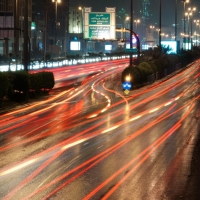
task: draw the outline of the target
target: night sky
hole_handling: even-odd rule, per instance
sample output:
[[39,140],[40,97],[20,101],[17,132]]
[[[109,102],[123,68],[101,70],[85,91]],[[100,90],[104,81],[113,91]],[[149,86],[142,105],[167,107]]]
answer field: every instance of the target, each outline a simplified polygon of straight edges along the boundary
[[[130,14],[130,0],[69,0],[69,5],[72,6],[92,7],[92,11],[97,12],[103,12],[105,11],[105,7],[116,7],[117,11],[117,12],[123,8],[128,11],[126,12]],[[167,26],[173,24],[175,19],[175,0],[162,0],[162,24]],[[150,8],[152,16],[151,23],[153,24],[158,23],[159,19],[159,0],[150,0]],[[133,8],[135,17],[139,18],[141,16],[140,12],[142,8],[142,0],[133,0]],[[178,5],[177,9],[178,17],[178,22],[182,20],[181,19],[183,16],[183,3],[179,0],[178,1]],[[200,0],[190,0],[189,6],[197,6],[199,11],[200,9]],[[194,17],[199,18],[200,18],[200,16],[199,12],[200,11],[196,12]]]
[[[59,10],[63,12],[65,11],[67,6],[78,7],[80,6],[85,7],[92,7],[92,11],[95,12],[103,12],[105,11],[105,7],[116,7],[116,12],[118,13],[123,7],[127,12],[128,15],[130,12],[130,4],[131,0],[62,0],[62,4],[59,5]],[[162,0],[162,26],[170,26],[175,23],[175,0]],[[157,26],[159,22],[159,0],[150,0],[150,12],[151,16],[150,21],[151,24]],[[133,4],[134,18],[140,18],[141,20],[142,1],[143,0],[133,0]],[[190,0],[190,4],[186,4],[186,10],[188,6],[193,7],[197,7],[198,12],[197,10],[194,14],[193,18],[196,19],[200,19],[200,0]],[[177,0],[178,3],[177,10],[178,19],[177,20],[178,24],[180,24],[182,19],[183,19],[183,4],[181,0]],[[51,8],[53,11],[53,6],[51,0],[32,0],[38,4],[40,5],[36,7],[42,11],[42,3],[47,2],[50,6],[51,4]],[[47,9],[50,10],[50,7]]]

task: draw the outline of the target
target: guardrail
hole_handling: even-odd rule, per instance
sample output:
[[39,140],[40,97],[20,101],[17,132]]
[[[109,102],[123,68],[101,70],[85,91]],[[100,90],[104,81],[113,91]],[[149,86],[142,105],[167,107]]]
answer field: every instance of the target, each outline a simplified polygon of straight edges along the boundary
[[[74,59],[56,60],[46,61],[48,62],[40,61],[32,61],[30,64],[29,69],[32,70],[36,69],[49,68],[67,66],[77,65],[81,64],[98,62],[121,59],[129,58],[129,55],[122,55],[120,56],[116,56],[92,57],[87,57],[79,59]],[[22,64],[11,63],[9,68],[9,64],[1,64],[0,67],[0,71],[8,71],[10,67],[11,72],[12,71],[23,70],[24,68]],[[133,57],[137,57],[137,55],[133,55]]]

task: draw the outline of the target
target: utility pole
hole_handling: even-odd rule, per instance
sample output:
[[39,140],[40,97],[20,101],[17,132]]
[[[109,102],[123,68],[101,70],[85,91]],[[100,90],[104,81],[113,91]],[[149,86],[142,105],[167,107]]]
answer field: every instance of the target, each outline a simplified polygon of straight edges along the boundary
[[131,52],[132,48],[132,39],[133,25],[133,0],[131,0],[130,11],[130,62],[129,63],[131,68],[133,63],[132,58],[132,50]]
[[177,0],[175,0],[175,41],[177,41]]
[[24,70],[27,71],[28,71],[29,59],[29,52],[30,54],[28,46],[29,45],[28,30],[28,6],[29,0],[25,0],[24,3],[25,3],[24,6],[25,4],[24,9],[25,7],[24,12],[24,41],[23,56],[24,54],[23,58]]
[[44,37],[44,63],[46,63],[46,43],[47,29],[47,12],[46,10],[45,17],[45,24]]
[[19,29],[20,31],[19,26],[19,0],[14,0],[14,53],[15,55],[19,55]]
[[161,4],[162,4],[162,0],[160,0],[160,5],[159,12],[159,47],[161,51],[161,22],[162,20],[161,21],[162,14],[160,13],[162,13],[161,9],[162,5]]

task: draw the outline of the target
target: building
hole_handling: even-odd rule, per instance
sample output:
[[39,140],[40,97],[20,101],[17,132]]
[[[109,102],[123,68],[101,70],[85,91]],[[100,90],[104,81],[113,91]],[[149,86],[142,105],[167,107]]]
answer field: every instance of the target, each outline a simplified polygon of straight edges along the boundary
[[50,53],[52,57],[56,56],[62,56],[66,55],[67,51],[68,26],[69,22],[68,21],[69,10],[68,5],[68,0],[55,1],[49,0],[32,0],[32,15],[33,21],[36,25],[34,30],[32,30],[33,40],[33,56],[39,57],[43,56],[43,53]]
[[146,37],[146,28],[150,26],[150,22],[149,24],[150,18],[150,7],[149,9],[150,5],[150,0],[143,0],[142,5],[142,39]]
[[24,24],[25,3],[28,3],[28,33],[29,39],[31,36],[31,28],[32,15],[31,17],[32,9],[32,1],[30,0],[0,0],[0,50],[0,54],[7,55],[7,57],[9,53],[11,53],[16,56],[18,56],[22,55],[23,47],[24,40],[23,39],[24,28],[25,22]]

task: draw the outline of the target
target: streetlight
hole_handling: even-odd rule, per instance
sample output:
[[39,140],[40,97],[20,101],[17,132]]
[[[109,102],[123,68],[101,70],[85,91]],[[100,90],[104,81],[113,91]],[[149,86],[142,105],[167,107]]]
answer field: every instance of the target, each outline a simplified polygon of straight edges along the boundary
[[175,0],[175,37],[174,38],[176,42],[177,40],[177,0]]
[[[132,45],[132,39],[133,25],[133,0],[129,0],[131,1],[130,4],[130,48],[131,50],[133,46]],[[132,53],[130,50],[130,63],[129,61],[130,66],[131,68],[133,63],[132,58]]]
[[[123,40],[126,40],[126,22],[131,19],[129,18],[131,17],[127,16],[126,17],[124,21],[123,35]],[[127,28],[128,28],[128,27],[127,26]]]
[[126,27],[127,22],[126,24],[126,22],[131,19],[129,18],[131,17],[127,16],[126,17],[124,21],[124,27],[125,29],[129,27]]
[[57,31],[57,4],[62,2],[60,1],[62,0],[52,0],[53,3],[55,3],[55,45],[56,45]]
[[137,34],[137,24],[140,23],[140,19],[137,19],[133,21],[136,23],[136,31],[135,31]]
[[198,36],[197,31],[197,26],[199,26],[199,20],[194,20],[194,22],[196,26],[195,30],[196,42],[196,47],[197,45],[197,34]]
[[79,45],[81,45],[79,48],[79,52],[80,50],[82,54],[83,52],[83,46],[82,42],[84,37],[84,16],[83,9],[80,5],[78,8],[79,11],[81,11],[81,14],[79,14],[80,17],[78,22],[77,23],[79,30],[78,35],[79,33]]
[[156,30],[158,33],[158,41],[159,39],[159,35],[160,29],[156,29]]
[[185,3],[189,3],[189,0],[182,0],[182,1],[184,4],[184,36],[186,34],[185,27]]
[[199,45],[200,37],[200,23],[197,24],[197,25],[199,29],[198,32],[197,36],[198,34],[198,43]]
[[186,12],[185,15],[186,16],[188,17],[188,38],[190,34],[189,33],[189,18],[190,20],[189,16],[192,16],[192,12]]
[[[191,16],[191,48],[193,45],[193,36],[192,23],[192,15]],[[188,8],[189,12],[190,10],[192,14],[192,10],[193,11],[196,11],[196,7],[192,7],[194,8]],[[188,23],[188,25],[189,25],[189,24]]]

